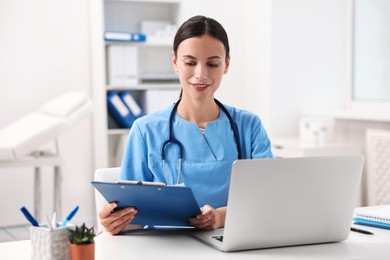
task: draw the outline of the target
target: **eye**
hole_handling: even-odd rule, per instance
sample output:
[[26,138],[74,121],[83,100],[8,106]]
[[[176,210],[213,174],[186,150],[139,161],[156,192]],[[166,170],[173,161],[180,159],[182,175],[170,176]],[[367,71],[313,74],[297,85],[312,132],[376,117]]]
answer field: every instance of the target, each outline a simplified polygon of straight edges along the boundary
[[208,63],[207,65],[212,68],[216,68],[220,65],[218,64],[212,63]]
[[185,62],[183,63],[187,66],[194,66],[197,64],[194,62]]

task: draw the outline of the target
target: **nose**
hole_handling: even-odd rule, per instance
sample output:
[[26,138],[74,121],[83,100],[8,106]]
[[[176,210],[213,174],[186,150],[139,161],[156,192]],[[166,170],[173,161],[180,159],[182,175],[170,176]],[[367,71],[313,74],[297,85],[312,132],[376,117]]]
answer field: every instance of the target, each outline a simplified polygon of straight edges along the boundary
[[204,65],[203,67],[201,64],[198,64],[196,67],[195,72],[195,76],[197,80],[202,80],[207,79],[207,70]]

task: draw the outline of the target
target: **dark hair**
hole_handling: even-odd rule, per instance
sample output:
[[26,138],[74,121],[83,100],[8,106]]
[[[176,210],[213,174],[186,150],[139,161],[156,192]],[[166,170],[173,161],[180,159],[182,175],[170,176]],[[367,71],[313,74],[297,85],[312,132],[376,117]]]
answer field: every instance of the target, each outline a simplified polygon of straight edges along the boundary
[[192,17],[183,23],[179,28],[175,36],[173,44],[173,52],[177,57],[178,48],[181,42],[189,38],[201,36],[207,34],[221,41],[225,47],[226,53],[226,58],[228,58],[230,53],[229,43],[227,34],[225,30],[221,24],[214,19],[203,16],[198,15],[193,17]]

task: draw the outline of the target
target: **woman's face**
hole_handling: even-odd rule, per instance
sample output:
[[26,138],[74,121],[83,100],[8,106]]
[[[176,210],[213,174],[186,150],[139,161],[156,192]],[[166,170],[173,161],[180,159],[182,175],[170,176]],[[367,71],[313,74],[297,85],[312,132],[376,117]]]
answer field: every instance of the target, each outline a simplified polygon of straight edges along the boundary
[[189,97],[198,100],[210,98],[214,98],[214,94],[219,87],[222,80],[223,74],[227,73],[230,59],[226,55],[225,47],[221,41],[208,35],[202,35],[204,36],[189,38],[181,42],[177,51],[177,57],[172,51],[172,60],[174,69],[178,74],[183,90],[183,97]]

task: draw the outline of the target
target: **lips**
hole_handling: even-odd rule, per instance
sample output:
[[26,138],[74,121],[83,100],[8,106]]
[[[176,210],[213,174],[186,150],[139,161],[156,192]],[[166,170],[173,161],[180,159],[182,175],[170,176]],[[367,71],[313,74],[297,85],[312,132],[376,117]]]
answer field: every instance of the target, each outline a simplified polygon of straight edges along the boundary
[[211,84],[196,83],[191,83],[191,84],[193,87],[194,88],[199,91],[203,91],[209,87],[210,85]]

